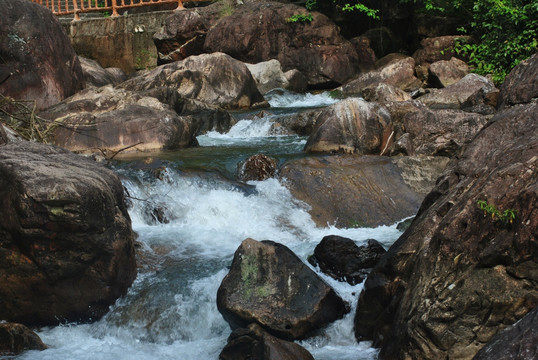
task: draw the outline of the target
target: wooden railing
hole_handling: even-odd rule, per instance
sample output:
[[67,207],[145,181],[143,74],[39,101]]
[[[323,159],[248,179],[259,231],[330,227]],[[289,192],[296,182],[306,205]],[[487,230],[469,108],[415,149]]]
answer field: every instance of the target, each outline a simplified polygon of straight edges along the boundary
[[[113,17],[118,16],[118,10],[136,7],[141,7],[151,5],[167,3],[177,3],[177,9],[184,9],[182,0],[30,0],[30,1],[41,4],[49,9],[54,15],[69,15],[73,14],[76,21],[80,19],[79,13],[100,12],[111,11],[110,15]],[[189,0],[193,2],[198,0]]]

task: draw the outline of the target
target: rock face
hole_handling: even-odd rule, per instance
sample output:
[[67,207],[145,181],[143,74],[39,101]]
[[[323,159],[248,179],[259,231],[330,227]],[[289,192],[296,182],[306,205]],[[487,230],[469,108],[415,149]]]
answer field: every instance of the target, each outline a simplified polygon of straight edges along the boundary
[[380,154],[386,146],[389,137],[392,131],[392,126],[389,113],[384,108],[357,98],[350,98],[337,103],[326,108],[319,116],[315,127],[305,146],[305,151],[328,153],[332,152],[366,154]]
[[456,42],[460,39],[468,39],[468,36],[454,36],[450,35],[448,36],[444,36],[425,38],[420,42],[421,48],[416,51],[413,55],[417,65],[421,65],[428,62],[430,64],[442,60],[448,60],[455,55],[454,49]]
[[[536,241],[538,237],[538,159],[536,155],[538,144],[538,104],[534,101],[506,109],[496,114],[457,158],[451,161],[432,192],[427,196],[412,225],[392,247],[366,280],[364,291],[361,295],[355,320],[355,331],[358,339],[373,339],[375,345],[381,347],[380,357],[384,359],[419,358],[471,358],[502,329],[520,319],[538,305],[538,247]],[[489,207],[484,216],[479,201],[484,201]],[[506,94],[506,98],[518,94]]]
[[434,63],[430,65],[429,70],[429,81],[433,86],[443,88],[451,85],[456,83],[469,73],[469,68],[467,64],[461,60],[453,57],[449,60],[441,60]]
[[223,18],[207,33],[204,46],[205,52],[224,52],[237,59],[249,63],[256,63],[276,58],[281,64],[284,71],[299,69],[307,78],[311,87],[334,87],[344,83],[354,77],[358,73],[357,62],[357,54],[352,44],[340,35],[338,27],[331,22],[326,16],[316,12],[312,12],[313,20],[309,22],[291,22],[287,19],[296,14],[306,14],[307,10],[296,5],[273,2],[254,2],[243,5],[231,15]]
[[245,109],[264,102],[263,96],[259,92],[255,82],[246,65],[225,54],[215,53],[189,57],[182,61],[160,66],[153,70],[124,82],[119,86],[132,91],[145,91],[162,87],[174,88],[180,97],[200,101],[227,109]]
[[275,176],[277,168],[277,164],[276,160],[270,157],[260,153],[252,156],[248,158],[244,161],[238,164],[237,172],[237,176],[238,180],[243,181],[249,181],[253,180],[258,181],[262,181]]
[[18,99],[35,100],[38,110],[46,108],[58,102],[82,89],[83,83],[83,75],[79,60],[72,47],[69,39],[53,14],[43,6],[23,0],[4,0],[2,4],[3,14],[0,23],[0,31],[3,35],[0,39],[0,73],[11,75],[0,83],[0,94]]
[[431,89],[430,93],[420,97],[419,100],[432,109],[461,109],[472,110],[473,107],[483,105],[490,107],[492,110],[497,107],[499,91],[490,80],[482,76],[473,73],[467,75],[457,82],[443,89]]
[[262,360],[314,360],[311,354],[305,349],[298,344],[280,339],[271,335],[265,331],[257,323],[252,323],[246,328],[241,328],[234,330],[228,339],[228,343],[222,351],[219,357],[222,360],[247,360],[251,359]]
[[57,324],[64,321],[78,321],[98,318],[108,311],[109,305],[126,292],[136,275],[135,257],[130,219],[124,204],[123,187],[115,174],[90,160],[73,154],[64,149],[28,142],[19,142],[2,146],[0,153],[0,195],[3,200],[0,211],[0,319],[28,324]]
[[272,335],[289,340],[305,338],[310,333],[342,317],[348,310],[345,302],[289,249],[283,245],[270,241],[259,242],[252,239],[245,239],[236,251],[229,273],[223,280],[217,294],[217,305],[220,312],[233,329],[246,326],[251,323],[256,322]]
[[99,87],[111,84],[112,85],[116,85],[128,79],[122,69],[116,68],[109,68],[105,69],[101,67],[97,61],[89,59],[83,57],[79,57],[83,72],[86,87],[87,86],[92,86]]
[[19,354],[24,351],[29,350],[44,350],[48,348],[42,341],[39,336],[25,326],[17,323],[0,323],[0,356],[10,356]]
[[143,96],[137,93],[108,86],[96,89],[87,89],[42,112],[40,116],[46,119],[62,123],[53,132],[53,143],[75,152],[96,152],[100,151],[109,156],[123,149],[124,152],[177,149],[197,145],[196,136],[200,126],[189,116],[180,116],[168,106],[162,103],[153,97]]
[[502,106],[505,106],[530,102],[534,98],[538,97],[538,78],[536,75],[538,72],[538,53],[536,53],[528,59],[520,63],[506,78],[501,88],[501,98],[500,102]]
[[538,357],[538,307],[531,311],[515,324],[505,329],[493,337],[492,340],[477,353],[473,360],[485,360],[504,359],[508,360],[525,359],[534,359]]
[[283,72],[280,64],[278,60],[273,59],[271,60],[255,64],[246,64],[257,84],[258,89],[260,93],[265,94],[271,90],[277,88],[288,88],[289,83],[285,76]]
[[376,226],[393,223],[404,218],[415,214],[423,197],[412,190],[403,180],[398,169],[389,158],[376,156],[331,155],[333,156],[312,157],[289,161],[280,169],[279,175],[296,198],[308,204],[311,208],[309,212],[318,226],[325,226],[329,223],[341,227],[349,228],[353,227]]
[[368,240],[368,246],[357,246],[353,240],[335,235],[330,235],[324,237],[320,243],[315,247],[314,254],[308,260],[314,266],[319,266],[321,271],[339,281],[345,281],[352,285],[358,284],[363,281],[367,274],[365,270],[374,267],[381,257],[386,251],[380,243],[372,239]]
[[388,153],[395,155],[401,153],[408,155],[447,156],[454,156],[462,146],[471,140],[474,136],[487,122],[487,117],[479,114],[449,109],[433,110],[425,106],[418,101],[401,102],[385,103],[385,105],[391,115],[394,132],[393,137],[394,141],[390,146]]
[[343,94],[346,96],[360,95],[363,89],[374,86],[382,82],[396,87],[406,91],[410,91],[418,89],[421,85],[421,81],[414,75],[415,71],[415,62],[413,58],[409,57],[399,57],[389,62],[380,68],[361,74],[354,80],[344,85],[341,89]]

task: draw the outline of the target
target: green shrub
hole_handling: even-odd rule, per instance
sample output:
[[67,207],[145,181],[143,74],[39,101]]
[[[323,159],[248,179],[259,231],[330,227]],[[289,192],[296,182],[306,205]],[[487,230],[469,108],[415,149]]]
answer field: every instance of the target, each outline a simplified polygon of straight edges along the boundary
[[297,14],[293,15],[287,19],[287,22],[295,23],[297,22],[301,22],[308,23],[312,22],[313,18],[312,14],[310,13],[306,14]]

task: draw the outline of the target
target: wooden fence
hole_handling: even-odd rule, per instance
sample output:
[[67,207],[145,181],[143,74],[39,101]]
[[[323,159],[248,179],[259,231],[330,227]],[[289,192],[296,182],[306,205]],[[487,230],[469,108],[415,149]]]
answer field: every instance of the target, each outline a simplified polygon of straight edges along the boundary
[[[30,0],[30,1],[41,4],[49,9],[54,15],[74,15],[75,21],[80,19],[79,13],[101,12],[110,11],[110,15],[114,17],[119,15],[117,10],[166,3],[177,3],[177,9],[183,9],[183,4],[182,0]],[[201,1],[199,0],[187,0],[190,1]]]

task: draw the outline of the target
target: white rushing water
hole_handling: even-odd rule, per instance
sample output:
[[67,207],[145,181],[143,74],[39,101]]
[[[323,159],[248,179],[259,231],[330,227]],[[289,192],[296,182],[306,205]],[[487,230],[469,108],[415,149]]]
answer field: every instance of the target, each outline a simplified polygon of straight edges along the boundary
[[[387,247],[395,241],[400,234],[395,225],[372,228],[337,229],[329,224],[322,228],[316,227],[307,211],[309,206],[293,198],[289,191],[276,179],[238,184],[216,174],[190,173],[171,165],[156,176],[151,171],[122,168],[117,169],[132,200],[130,214],[139,245],[139,274],[127,295],[117,301],[106,316],[95,323],[78,325],[72,324],[42,329],[37,333],[50,348],[44,351],[27,351],[19,359],[101,359],[105,360],[150,359],[177,359],[186,360],[217,359],[231,331],[216,308],[216,293],[237,248],[244,239],[249,237],[259,240],[269,239],[282,243],[291,248],[304,262],[325,235],[338,235],[352,238],[360,245],[366,243],[367,239],[375,238]],[[357,300],[363,284],[353,286],[339,282],[320,274],[344,299],[352,304],[352,311],[342,319],[328,326],[321,335],[299,342],[318,360],[375,359],[376,351],[367,343],[356,343],[353,331],[353,318]],[[256,120],[241,121],[227,134],[210,133],[202,138],[201,144],[225,146],[266,136],[268,125]],[[168,219],[168,223],[157,223],[154,217],[156,207]]]

